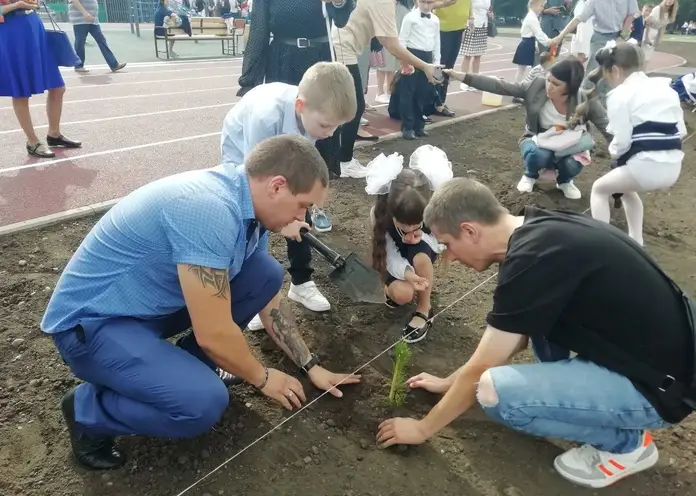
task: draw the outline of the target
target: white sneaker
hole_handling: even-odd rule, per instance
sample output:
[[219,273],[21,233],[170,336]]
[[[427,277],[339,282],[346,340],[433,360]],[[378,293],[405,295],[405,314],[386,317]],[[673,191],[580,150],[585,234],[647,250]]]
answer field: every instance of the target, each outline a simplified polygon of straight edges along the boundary
[[340,166],[341,170],[341,178],[352,178],[361,179],[367,177],[367,168],[361,164],[355,159],[353,159],[349,162],[341,162]]
[[460,91],[471,91],[472,89],[471,87],[464,83],[460,83]]
[[522,176],[520,180],[517,185],[517,190],[522,193],[531,193],[536,182],[536,179],[530,178],[526,176]]
[[569,199],[580,199],[582,195],[580,190],[574,185],[572,181],[562,184],[556,184],[557,189],[559,189],[563,192],[565,197]]
[[375,97],[375,102],[379,104],[388,104],[390,100],[390,95],[385,93],[384,94],[380,94]]
[[300,285],[291,284],[290,289],[287,296],[292,300],[303,305],[308,309],[315,312],[322,312],[330,310],[331,306],[327,299],[323,295],[316,286],[315,281],[310,281]]
[[247,327],[248,330],[253,331],[259,331],[264,329],[264,326],[259,316],[260,315],[256,315],[250,322]]
[[554,462],[555,469],[564,478],[576,484],[586,487],[598,489],[606,487],[625,477],[652,467],[658,462],[659,456],[658,451],[649,432],[646,431],[643,436],[643,441],[640,447],[631,453],[617,454],[599,450],[589,445],[574,448],[557,457]]
[[360,122],[360,126],[366,126],[369,122],[366,118],[362,117],[361,116]]

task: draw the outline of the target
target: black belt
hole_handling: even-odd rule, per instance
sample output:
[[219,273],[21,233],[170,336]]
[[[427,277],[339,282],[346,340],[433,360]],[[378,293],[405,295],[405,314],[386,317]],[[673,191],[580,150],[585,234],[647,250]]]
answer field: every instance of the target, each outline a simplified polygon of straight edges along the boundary
[[298,48],[308,48],[313,47],[324,44],[329,43],[329,39],[327,35],[323,37],[313,38],[288,38],[274,37],[273,39],[278,41],[287,45],[294,46]]

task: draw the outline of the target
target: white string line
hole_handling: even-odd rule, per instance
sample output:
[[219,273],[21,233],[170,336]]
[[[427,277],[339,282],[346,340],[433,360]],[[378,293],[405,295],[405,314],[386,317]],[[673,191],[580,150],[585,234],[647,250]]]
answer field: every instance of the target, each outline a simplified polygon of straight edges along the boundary
[[[342,384],[349,376],[348,376],[331,388],[325,391],[313,400],[302,407],[296,412],[279,423],[231,457],[176,495],[177,496],[182,496],[201,482],[225,466],[253,446],[268,436],[276,430],[318,401],[332,390]],[[427,321],[432,322],[435,318],[465,298],[497,276],[497,274],[493,274],[485,280],[444,308]],[[402,338],[356,369],[352,374],[356,374],[382,356],[396,346],[404,338]],[[414,329],[413,333],[419,329]]]

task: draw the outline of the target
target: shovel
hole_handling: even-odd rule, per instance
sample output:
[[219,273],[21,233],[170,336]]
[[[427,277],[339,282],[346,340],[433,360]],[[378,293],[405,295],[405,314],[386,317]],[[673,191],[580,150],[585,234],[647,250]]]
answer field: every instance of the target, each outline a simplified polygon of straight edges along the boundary
[[345,257],[322,242],[307,230],[302,228],[301,233],[302,238],[330,264],[335,268],[329,276],[330,280],[346,295],[353,301],[371,303],[385,303],[385,297],[382,279],[378,271],[366,265],[360,257],[352,252]]

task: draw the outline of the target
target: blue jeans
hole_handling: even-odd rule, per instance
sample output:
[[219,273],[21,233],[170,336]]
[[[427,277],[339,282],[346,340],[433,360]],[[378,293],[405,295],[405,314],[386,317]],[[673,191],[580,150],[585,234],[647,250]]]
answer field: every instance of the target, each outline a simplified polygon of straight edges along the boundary
[[[193,333],[185,334],[175,346],[166,339],[188,330],[191,324],[187,308],[159,319],[143,320],[131,317],[112,318],[82,324],[82,332],[74,330],[58,333],[52,336],[61,356],[77,377],[87,382],[78,385],[75,395],[75,419],[86,434],[98,435],[140,435],[177,438],[195,436],[206,432],[218,422],[229,401],[228,390],[215,371],[215,365],[199,347]],[[231,315],[240,328],[246,327],[253,317],[265,307],[281,288],[284,275],[283,267],[266,252],[256,252],[247,259],[238,275],[231,282]]]
[[485,412],[492,418],[516,430],[532,435],[570,440],[589,444],[600,450],[616,453],[628,453],[638,448],[642,440],[643,430],[668,426],[654,408],[627,378],[589,361],[579,358],[569,358],[570,353],[543,338],[536,337],[531,342],[540,363],[501,366],[489,370],[498,401],[494,406],[482,405]]
[[78,68],[84,67],[85,57],[85,45],[88,34],[91,34],[98,45],[105,60],[111,69],[115,69],[118,65],[118,61],[110,49],[99,24],[74,24],[73,28],[75,39],[74,46],[77,56],[81,59],[82,63]]
[[538,179],[540,171],[544,169],[554,169],[558,172],[557,179],[557,184],[563,184],[569,182],[582,171],[583,167],[580,163],[571,156],[567,156],[559,159],[555,158],[553,151],[540,148],[530,139],[526,139],[520,145],[520,149],[524,164],[525,172],[525,176],[534,179]]

